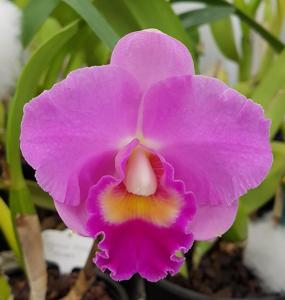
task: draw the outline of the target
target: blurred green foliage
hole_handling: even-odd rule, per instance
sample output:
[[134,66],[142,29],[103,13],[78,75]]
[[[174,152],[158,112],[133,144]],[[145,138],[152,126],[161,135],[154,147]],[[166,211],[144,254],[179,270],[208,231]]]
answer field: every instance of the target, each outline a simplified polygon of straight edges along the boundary
[[9,286],[8,282],[4,276],[0,274],[0,300],[7,300],[11,299],[11,290]]

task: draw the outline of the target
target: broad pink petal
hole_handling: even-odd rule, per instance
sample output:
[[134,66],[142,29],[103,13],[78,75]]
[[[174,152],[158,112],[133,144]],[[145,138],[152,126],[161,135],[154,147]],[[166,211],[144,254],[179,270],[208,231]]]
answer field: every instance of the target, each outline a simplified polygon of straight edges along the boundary
[[79,233],[86,235],[87,212],[85,206],[89,188],[97,182],[102,175],[114,174],[115,170],[114,162],[117,151],[136,130],[138,109],[140,98],[139,89],[134,79],[123,70],[117,67],[105,66],[80,69],[70,74],[66,79],[55,85],[52,89],[41,94],[25,106],[21,135],[21,149],[26,160],[36,171],[36,177],[39,184],[45,191],[49,192],[55,201],[56,208],[66,225]]
[[[195,239],[209,239],[224,233],[233,222],[236,208],[234,202],[249,189],[253,188],[259,185],[269,171],[272,161],[272,155],[269,140],[269,130],[270,122],[264,118],[263,110],[260,106],[247,99],[218,80],[206,77],[193,75],[171,78],[159,83],[151,88],[146,94],[144,99],[143,126],[142,131],[147,143],[151,145],[173,165],[176,177],[184,181],[187,190],[193,191],[198,201],[198,217],[194,220],[193,227]],[[208,215],[212,220],[203,218]]]
[[[216,237],[220,236],[230,228],[236,216],[238,207],[238,200],[231,202],[231,204],[227,205],[210,205],[212,206],[205,205],[201,205],[198,207],[198,211],[193,221],[190,225],[189,230],[194,233],[195,238],[201,240],[207,240]],[[203,224],[203,226],[200,225]]]
[[63,221],[66,226],[75,232],[79,234],[84,236],[88,236],[88,233],[86,229],[86,226],[88,218],[85,202],[81,202],[79,205],[75,206],[62,203],[55,201],[54,203],[57,211],[59,215]]
[[68,179],[66,191],[66,201],[63,203],[55,200],[55,205],[58,212],[67,227],[80,234],[87,236],[86,225],[88,217],[86,206],[88,195],[90,188],[96,184],[99,179],[107,174],[115,174],[115,163],[116,151],[110,151],[94,157],[89,157],[72,172]]
[[111,65],[116,65],[122,67],[133,75],[139,83],[143,91],[147,90],[152,85],[157,82],[166,78],[179,75],[194,74],[194,68],[192,58],[188,50],[181,42],[157,30],[148,29],[128,34],[121,39],[114,48],[111,60]]
[[[135,134],[140,96],[139,89],[136,82],[126,71],[114,66],[104,66],[100,67],[83,68],[73,72],[64,80],[55,85],[51,90],[44,92],[25,106],[21,132],[21,149],[25,159],[36,171],[36,177],[40,185],[45,191],[49,192],[55,201],[75,206],[80,204],[82,200],[79,196],[81,192],[76,184],[76,180],[72,179],[72,174],[76,174],[83,164],[89,159],[103,156],[118,149],[131,137]],[[112,155],[110,159],[110,163],[114,163]],[[101,164],[101,170],[107,164]],[[67,188],[73,191],[67,193]],[[87,189],[85,186],[85,195]]]
[[[107,176],[102,177],[94,187],[90,191],[88,199],[88,211],[91,216],[87,226],[88,234],[94,237],[94,238],[103,233],[103,239],[99,244],[99,251],[96,253],[95,262],[104,272],[107,268],[111,273],[111,277],[116,280],[125,280],[130,278],[133,274],[138,273],[143,277],[151,281],[156,281],[165,277],[168,273],[173,274],[177,272],[184,260],[176,256],[177,251],[185,252],[191,247],[193,240],[193,235],[188,231],[189,224],[195,213],[195,202],[192,193],[185,193],[184,185],[182,181],[174,180],[172,167],[166,162],[161,160],[163,167],[164,173],[159,175],[162,184],[167,190],[176,192],[182,202],[178,213],[170,224],[165,224],[158,225],[161,218],[160,211],[156,212],[157,219],[149,220],[146,219],[147,214],[129,216],[123,220],[113,219],[106,215],[106,203],[107,199],[103,197],[106,190],[123,182],[126,163],[131,151],[137,144],[137,142],[130,144],[117,155],[117,165],[119,177]],[[127,200],[123,199],[116,198],[118,202]],[[118,197],[118,189],[113,196]],[[108,210],[113,209],[110,206]],[[154,199],[158,196],[154,195]]]

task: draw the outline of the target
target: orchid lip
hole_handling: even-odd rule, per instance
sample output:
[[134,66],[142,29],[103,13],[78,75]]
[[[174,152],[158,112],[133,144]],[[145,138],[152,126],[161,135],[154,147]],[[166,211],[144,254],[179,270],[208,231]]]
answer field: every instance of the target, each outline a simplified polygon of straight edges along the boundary
[[[177,272],[184,260],[176,256],[177,251],[185,252],[193,244],[193,236],[188,227],[196,212],[196,204],[194,196],[191,192],[187,192],[183,181],[174,178],[174,168],[156,151],[143,145],[139,140],[135,139],[118,152],[115,158],[116,171],[113,176],[104,176],[93,186],[89,192],[87,201],[89,217],[87,224],[88,233],[95,238],[102,233],[102,239],[98,246],[98,251],[94,260],[101,270],[109,270],[112,278],[116,280],[129,279],[134,273],[138,273],[149,280],[156,281],[164,277],[169,273],[173,274]],[[143,187],[144,194],[151,194],[147,196],[134,194],[133,188]],[[153,253],[158,253],[162,250],[163,256],[158,260],[152,260]],[[132,182],[131,177],[137,179]],[[124,254],[118,256],[118,252]],[[147,178],[142,179],[143,175]]]

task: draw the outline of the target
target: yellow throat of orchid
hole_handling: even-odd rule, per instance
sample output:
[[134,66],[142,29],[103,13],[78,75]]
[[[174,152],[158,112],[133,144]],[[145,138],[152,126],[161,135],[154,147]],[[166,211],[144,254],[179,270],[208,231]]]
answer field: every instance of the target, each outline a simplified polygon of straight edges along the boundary
[[149,154],[141,148],[136,148],[130,156],[127,162],[126,169],[126,175],[123,184],[108,187],[101,195],[101,205],[105,221],[115,224],[122,223],[129,220],[138,219],[150,222],[159,226],[168,226],[172,224],[179,212],[182,202],[178,193],[171,189],[167,188],[162,188],[158,185],[160,184],[155,171],[151,162]]

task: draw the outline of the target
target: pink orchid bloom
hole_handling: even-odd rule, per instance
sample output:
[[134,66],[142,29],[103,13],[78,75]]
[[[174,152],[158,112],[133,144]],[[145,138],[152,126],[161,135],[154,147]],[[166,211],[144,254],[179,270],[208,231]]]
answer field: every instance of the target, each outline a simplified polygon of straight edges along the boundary
[[178,251],[187,252],[194,240],[206,240],[219,236],[229,229],[236,215],[239,197],[260,184],[265,177],[272,163],[272,155],[269,140],[270,121],[265,119],[262,108],[217,79],[194,74],[193,62],[190,54],[185,46],[173,38],[156,30],[144,30],[131,33],[122,38],[115,47],[109,65],[83,68],[73,72],[64,80],[54,85],[52,89],[44,92],[25,106],[21,134],[21,149],[26,160],[36,171],[36,178],[40,186],[52,196],[59,214],[67,226],[78,233],[95,238],[103,234],[94,262],[103,270],[109,270],[113,279],[126,280],[136,273],[151,281],[156,281],[165,277],[168,273],[176,274],[184,260],[176,255]]

